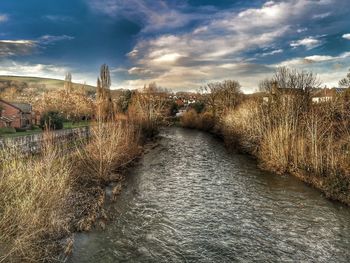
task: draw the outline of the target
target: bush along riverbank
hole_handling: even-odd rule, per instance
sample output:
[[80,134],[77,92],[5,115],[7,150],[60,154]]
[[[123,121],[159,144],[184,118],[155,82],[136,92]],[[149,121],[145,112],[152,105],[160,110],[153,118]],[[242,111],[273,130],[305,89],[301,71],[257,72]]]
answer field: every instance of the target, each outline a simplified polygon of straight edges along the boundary
[[[22,154],[19,150],[7,148],[0,150],[0,262],[63,262],[71,252],[74,244],[73,233],[81,231],[87,231],[97,226],[103,227],[108,219],[103,209],[105,198],[105,187],[113,182],[120,182],[125,167],[129,166],[142,152],[142,145],[157,133],[161,118],[162,100],[157,98],[150,89],[137,92],[130,104],[130,111],[125,114],[116,114],[106,88],[96,99],[96,123],[90,127],[91,134],[87,141],[76,141],[76,147],[67,149],[65,145],[53,139],[50,132],[46,132],[45,142],[39,154],[35,155]],[[120,184],[112,189],[113,195],[117,195],[120,190]]]
[[[210,131],[221,135],[228,147],[237,149],[255,156],[262,168],[279,174],[290,173],[323,192],[327,197],[350,205],[350,89],[346,90],[340,94],[336,94],[331,98],[316,103],[312,103],[310,87],[317,85],[317,79],[312,73],[295,71],[283,68],[276,72],[274,78],[263,82],[264,93],[251,96],[244,96],[236,91],[236,97],[241,99],[234,107],[225,107],[225,103],[217,99],[216,103],[222,110],[213,109],[216,105],[208,103],[206,109],[209,113],[197,113],[193,111],[189,111],[182,117],[181,122],[184,127],[197,128],[207,130],[207,127],[212,127]],[[218,85],[214,92],[223,93],[228,87]],[[210,101],[212,94],[203,96],[204,101]],[[213,118],[204,117],[211,114]]]
[[47,262],[63,260],[70,252],[73,244],[72,233],[79,231],[88,231],[97,223],[102,223],[107,219],[103,210],[105,188],[109,183],[121,181],[123,169],[141,154],[140,131],[134,123],[123,122],[100,122],[91,129],[91,137],[85,145],[77,145],[76,150],[69,152],[59,144],[48,138],[40,154],[35,156],[24,155],[13,149],[8,149],[1,151],[0,210],[0,229],[1,253],[0,262]]

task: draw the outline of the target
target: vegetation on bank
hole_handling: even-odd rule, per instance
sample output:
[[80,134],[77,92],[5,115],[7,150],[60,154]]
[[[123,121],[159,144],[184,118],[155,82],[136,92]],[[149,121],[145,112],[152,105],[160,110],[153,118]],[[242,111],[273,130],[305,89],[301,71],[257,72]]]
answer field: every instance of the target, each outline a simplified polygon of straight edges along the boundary
[[[105,199],[104,187],[111,182],[121,180],[120,171],[140,155],[144,138],[156,134],[161,116],[163,98],[157,95],[155,90],[148,87],[138,93],[130,104],[130,111],[122,114],[116,112],[108,91],[110,84],[108,67],[103,66],[101,70],[100,83],[104,95],[100,94],[96,99],[96,116],[95,123],[90,127],[91,135],[88,141],[77,141],[75,149],[68,149],[58,142],[54,141],[49,130],[45,132],[46,142],[40,154],[34,156],[22,153],[17,149],[0,149],[0,262],[52,262],[63,261],[71,251],[73,243],[72,234],[77,231],[87,231],[96,225],[103,227],[106,216],[103,210],[103,206]],[[112,194],[117,194],[120,187],[115,187]]]
[[[33,156],[21,153],[15,149],[1,149],[0,157],[0,262],[48,262],[64,260],[71,250],[73,242],[71,234],[77,231],[87,231],[97,225],[103,227],[107,217],[102,209],[105,199],[105,185],[121,180],[120,171],[141,153],[142,143],[148,138],[157,134],[159,125],[166,124],[164,116],[174,115],[178,109],[185,110],[179,122],[185,127],[200,129],[222,135],[229,147],[236,147],[257,157],[262,167],[280,173],[291,173],[321,190],[329,197],[350,204],[350,90],[318,103],[312,103],[312,91],[320,85],[316,77],[311,73],[291,70],[284,68],[277,71],[274,77],[261,83],[262,93],[249,96],[242,94],[238,81],[227,81],[208,84],[201,89],[201,93],[191,97],[191,104],[179,99],[184,94],[174,96],[177,101],[168,99],[173,96],[151,84],[138,91],[128,92],[114,100],[110,90],[109,69],[105,64],[101,69],[97,87],[96,98],[88,100],[84,93],[72,93],[71,76],[67,75],[64,89],[57,94],[71,96],[71,100],[63,101],[60,96],[44,96],[40,103],[43,113],[52,111],[57,112],[61,105],[66,105],[61,113],[65,120],[70,120],[71,128],[80,124],[79,120],[93,120],[90,127],[91,135],[88,140],[76,141],[74,149],[69,144],[69,149],[53,140],[49,130],[45,132],[46,142],[40,154]],[[79,103],[71,104],[72,98],[83,98]],[[112,192],[117,195],[121,185],[117,185]],[[80,111],[79,105],[85,105],[87,109]],[[342,84],[350,83],[350,76]],[[47,118],[43,125],[51,121]]]
[[[32,128],[24,131],[22,130],[17,130],[14,128],[8,127],[4,128],[0,128],[0,137],[9,138],[31,135],[41,133],[43,132],[43,129],[37,126],[33,126]],[[89,126],[94,123],[90,121],[82,121],[78,122],[63,122],[63,129],[71,129],[85,127]]]
[[[241,94],[237,85],[222,83],[210,84],[211,92],[203,94],[202,100],[206,103],[206,110],[201,113],[191,110],[185,113],[181,118],[182,125],[186,127],[208,130],[222,135],[228,147],[238,148],[257,157],[262,168],[270,170],[281,174],[290,173],[324,192],[327,197],[341,201],[350,205],[350,89],[318,103],[312,103],[312,91],[320,85],[316,76],[312,73],[281,68],[277,70],[273,78],[262,82],[261,87],[263,93],[248,97]],[[229,105],[224,94],[230,94],[233,104]]]

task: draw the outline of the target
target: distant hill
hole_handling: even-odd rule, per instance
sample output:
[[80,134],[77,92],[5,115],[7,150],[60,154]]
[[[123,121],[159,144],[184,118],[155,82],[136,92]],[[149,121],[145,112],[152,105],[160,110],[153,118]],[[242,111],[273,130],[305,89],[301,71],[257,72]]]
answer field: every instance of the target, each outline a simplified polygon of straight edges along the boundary
[[[22,92],[28,89],[35,90],[35,93],[39,94],[44,92],[58,89],[62,89],[64,86],[64,80],[46,78],[32,77],[10,76],[0,76],[0,93],[10,88],[15,88],[18,92]],[[73,89],[80,89],[84,86],[89,94],[95,94],[96,87],[89,85],[85,85],[81,84],[73,83]]]

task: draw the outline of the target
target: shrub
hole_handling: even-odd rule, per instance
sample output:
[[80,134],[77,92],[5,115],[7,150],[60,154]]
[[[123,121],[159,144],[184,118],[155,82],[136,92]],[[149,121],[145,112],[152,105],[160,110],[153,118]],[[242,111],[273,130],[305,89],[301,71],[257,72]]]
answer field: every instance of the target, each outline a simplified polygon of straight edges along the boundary
[[87,180],[101,182],[108,182],[110,179],[110,175],[123,165],[125,165],[132,160],[139,154],[139,148],[138,146],[140,133],[134,126],[127,122],[120,122],[116,123],[112,122],[100,122],[91,128],[91,138],[88,144],[83,147],[78,147],[78,160],[77,166],[87,172],[83,175],[89,177],[82,180]]
[[182,115],[180,119],[180,123],[183,127],[190,128],[198,128],[199,115],[197,113],[194,109],[190,109],[192,110],[187,111]]
[[200,114],[200,129],[205,131],[209,131],[213,129],[215,125],[215,118],[212,113],[208,112],[203,112],[205,113]]
[[27,131],[27,129],[21,128],[15,128],[16,132],[23,132]]
[[290,172],[298,176],[305,181],[321,189],[334,198],[350,203],[350,195],[343,187],[350,185],[349,169],[350,159],[350,128],[348,114],[340,102],[336,100],[318,105],[311,105],[308,110],[300,111],[299,105],[292,100],[287,100],[282,104],[273,103],[265,105],[257,101],[247,101],[236,110],[231,111],[225,116],[222,128],[226,140],[235,141],[231,138],[236,138],[243,149],[257,156],[262,166],[267,169],[280,173]]
[[71,179],[70,180],[71,165],[67,158],[54,146],[44,146],[43,154],[39,157],[30,157],[23,155],[15,149],[8,149],[0,151],[0,262],[44,262],[52,260],[52,255],[63,248],[59,240],[67,235],[67,219],[65,201],[70,191]]
[[193,103],[189,106],[194,109],[195,109],[197,113],[202,113],[204,111],[205,105],[203,102],[197,102]]
[[166,103],[165,98],[163,94],[158,92],[151,86],[147,87],[149,88],[145,87],[142,91],[137,91],[134,95],[128,109],[128,117],[130,121],[138,126],[141,130],[141,134],[146,137],[152,137],[158,133],[160,123],[164,120],[163,116]]
[[42,129],[57,130],[62,129],[63,127],[64,119],[61,115],[60,113],[54,111],[50,111],[43,114],[40,120],[40,126]]
[[3,127],[5,128],[0,128],[0,134],[9,134],[16,133],[16,129],[11,127]]

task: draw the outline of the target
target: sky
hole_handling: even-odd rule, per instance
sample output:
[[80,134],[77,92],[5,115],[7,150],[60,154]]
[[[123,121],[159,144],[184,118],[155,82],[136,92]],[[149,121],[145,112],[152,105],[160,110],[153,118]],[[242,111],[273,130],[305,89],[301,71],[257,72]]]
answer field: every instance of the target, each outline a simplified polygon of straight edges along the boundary
[[285,0],[281,1],[251,0],[77,0],[0,0],[0,75],[13,75],[46,77],[63,79],[67,72],[72,72],[74,82],[85,82],[95,85],[100,65],[106,63],[110,66],[112,81],[112,88],[140,88],[149,83],[156,82],[159,86],[176,91],[194,91],[208,82],[232,79],[239,81],[246,93],[256,91],[259,81],[271,76],[276,68],[282,66],[312,71],[317,74],[324,85],[337,86],[338,81],[345,76],[350,66],[350,7],[349,0]]

